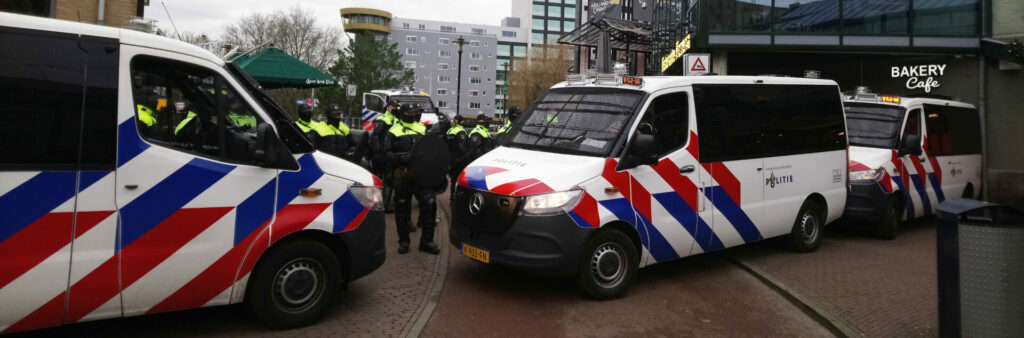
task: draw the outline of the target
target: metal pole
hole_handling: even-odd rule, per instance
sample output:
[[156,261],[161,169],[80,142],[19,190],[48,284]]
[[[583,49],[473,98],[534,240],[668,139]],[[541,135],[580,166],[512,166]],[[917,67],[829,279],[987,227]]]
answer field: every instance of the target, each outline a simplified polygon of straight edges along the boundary
[[510,88],[510,80],[509,67],[512,60],[510,59],[502,66],[504,67],[505,81],[503,90],[504,100],[503,109],[506,119],[508,118],[508,113],[509,109],[508,104],[508,100]]
[[463,50],[464,39],[461,35],[456,41],[458,45],[458,65],[457,78],[458,76],[457,85],[457,101],[456,114],[461,116],[461,65]]

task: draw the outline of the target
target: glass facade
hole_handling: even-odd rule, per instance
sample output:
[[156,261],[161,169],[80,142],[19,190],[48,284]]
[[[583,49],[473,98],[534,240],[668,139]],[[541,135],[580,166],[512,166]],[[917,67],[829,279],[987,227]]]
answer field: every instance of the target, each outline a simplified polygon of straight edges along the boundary
[[979,29],[979,0],[913,0],[913,34],[928,36],[977,36]]
[[526,55],[527,51],[527,47],[523,45],[516,45],[514,46],[513,47],[513,55],[516,57],[521,57]]
[[545,26],[545,20],[541,19],[536,18],[532,19],[532,29],[537,30],[543,30]]
[[563,31],[566,32],[570,32],[574,30],[576,26],[574,21],[565,21],[563,24]]
[[503,44],[499,44],[496,46],[496,50],[497,56],[504,56],[506,57],[510,56],[511,52],[511,46]]
[[844,34],[855,35],[908,35],[909,9],[910,0],[844,0],[842,25]]
[[557,32],[561,31],[561,21],[559,20],[547,20],[546,30],[550,31]]
[[798,0],[775,0],[772,9],[775,34],[839,34],[839,2],[835,0],[802,1]]
[[535,32],[531,34],[531,43],[538,44],[543,44],[544,42],[544,34]]
[[565,18],[570,18],[574,19],[576,16],[576,11],[575,7],[567,7],[563,9]]
[[710,0],[708,15],[708,26],[711,33],[770,33],[771,27],[771,16],[772,0]]
[[550,17],[555,17],[557,18],[562,16],[562,7],[560,6],[547,6],[547,16]]
[[543,5],[534,4],[532,8],[532,14],[535,16],[544,16],[545,14],[545,6]]

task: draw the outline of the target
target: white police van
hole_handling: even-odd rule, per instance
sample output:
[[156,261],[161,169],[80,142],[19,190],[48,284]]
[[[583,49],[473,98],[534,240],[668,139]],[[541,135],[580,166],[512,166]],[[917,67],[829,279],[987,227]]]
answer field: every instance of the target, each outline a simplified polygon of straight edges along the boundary
[[558,274],[575,275],[582,291],[593,298],[606,299],[623,295],[640,267],[783,235],[798,252],[814,251],[820,243],[823,226],[841,216],[847,193],[847,140],[839,88],[834,81],[796,78],[727,76],[630,78],[599,74],[595,80],[576,75],[546,91],[519,119],[503,144],[470,164],[459,177],[453,209],[454,220],[450,235],[452,244],[471,259]]
[[973,105],[945,99],[878,95],[863,87],[846,96],[844,103],[849,131],[850,153],[850,191],[845,212],[846,219],[858,224],[869,225],[877,236],[890,239],[895,237],[902,221],[933,214],[939,204],[949,196],[971,198],[979,196],[982,159],[980,121],[978,113]]
[[5,333],[106,318],[139,315],[247,301],[259,317],[276,328],[307,324],[322,316],[343,284],[372,272],[384,262],[384,220],[380,205],[380,181],[357,165],[316,151],[285,113],[237,67],[194,45],[145,33],[50,19],[0,13],[0,121],[5,129],[0,135],[0,278],[0,331]]
[[442,120],[446,119],[445,115],[439,113],[428,93],[417,91],[410,89],[392,89],[390,90],[373,90],[363,94],[362,129],[368,130],[372,129],[372,124],[376,117],[385,112],[388,102],[393,99],[403,103],[420,104],[424,111],[421,115],[420,121],[429,127],[432,127]]

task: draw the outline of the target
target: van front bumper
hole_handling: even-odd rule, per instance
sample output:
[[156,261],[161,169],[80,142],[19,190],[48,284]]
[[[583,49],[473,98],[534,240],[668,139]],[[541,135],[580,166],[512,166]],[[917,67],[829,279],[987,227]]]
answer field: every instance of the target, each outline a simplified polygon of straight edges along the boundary
[[885,212],[890,194],[884,192],[878,182],[851,182],[843,217],[850,224],[866,226],[871,226],[880,222]]
[[554,215],[546,216],[520,216],[508,230],[500,234],[489,234],[478,229],[485,224],[474,224],[456,218],[449,234],[452,245],[461,251],[463,243],[475,248],[489,251],[491,263],[504,265],[541,273],[557,275],[572,275],[576,273],[582,251],[587,239],[594,230],[581,228],[565,212]]
[[384,262],[386,257],[385,238],[385,229],[386,231],[384,212],[370,210],[356,229],[336,234],[346,246],[349,263],[346,281],[349,282],[365,276],[379,268]]

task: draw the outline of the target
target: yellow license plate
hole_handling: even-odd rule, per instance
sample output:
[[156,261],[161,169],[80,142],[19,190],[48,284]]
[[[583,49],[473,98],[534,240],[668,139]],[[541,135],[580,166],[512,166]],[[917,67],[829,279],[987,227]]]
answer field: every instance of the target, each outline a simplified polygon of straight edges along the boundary
[[462,247],[462,253],[463,255],[478,261],[486,263],[489,263],[489,251],[488,251],[473,247],[469,245],[463,244]]

